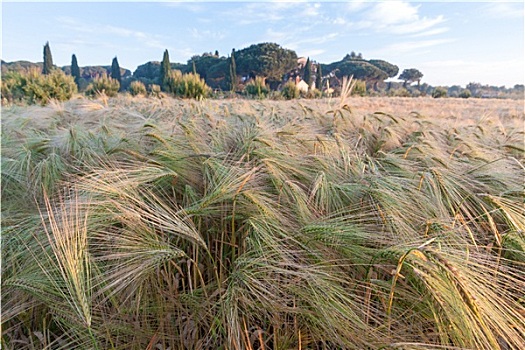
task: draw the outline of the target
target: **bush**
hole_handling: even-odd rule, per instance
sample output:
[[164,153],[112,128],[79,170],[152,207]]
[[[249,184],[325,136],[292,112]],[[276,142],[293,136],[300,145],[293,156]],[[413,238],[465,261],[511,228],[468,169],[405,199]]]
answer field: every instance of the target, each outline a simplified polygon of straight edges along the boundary
[[132,81],[129,87],[129,91],[132,96],[143,95],[145,96],[147,93],[145,85],[142,82],[138,81]]
[[356,80],[356,82],[352,91],[352,95],[365,96],[367,92],[366,86],[366,82],[362,80]]
[[24,101],[28,103],[39,103],[43,105],[47,104],[51,99],[55,99],[61,101],[69,100],[73,94],[77,92],[77,87],[72,76],[68,76],[62,71],[57,69],[47,75],[43,75],[37,70],[31,70],[26,73],[9,73],[2,79],[2,97],[3,103],[9,102]]
[[23,101],[25,97],[25,93],[23,89],[22,80],[22,74],[18,72],[9,72],[2,76],[1,89],[2,100],[2,104],[17,102]]
[[466,89],[464,89],[459,95],[460,98],[470,98],[472,96],[470,90]]
[[259,98],[263,98],[267,96],[269,92],[269,89],[265,82],[265,78],[263,77],[257,77],[254,79],[250,80],[246,86],[245,85],[245,90],[246,94],[250,96]]
[[91,96],[93,97],[99,94],[104,94],[109,97],[113,97],[116,96],[119,90],[120,86],[119,82],[115,79],[108,77],[105,73],[100,76],[95,78],[88,86],[85,92],[87,96]]
[[297,86],[293,81],[289,81],[284,85],[282,89],[281,94],[285,99],[289,100],[298,98],[300,96],[300,92]]
[[44,89],[47,93],[47,102],[51,99],[55,99],[61,101],[65,101],[70,99],[77,91],[77,86],[74,80],[74,77],[66,75],[62,70],[57,69],[52,71],[52,73],[42,77],[44,78]]
[[321,98],[322,96],[322,92],[319,90],[314,88],[307,91],[304,95],[306,98],[311,99]]
[[178,97],[187,98],[201,99],[207,97],[211,92],[210,88],[200,76],[199,74],[195,74],[191,73],[187,74],[182,74],[182,72],[178,70],[172,70],[165,82],[166,87],[166,91],[173,94]]
[[160,85],[155,84],[151,84],[148,86],[149,90],[150,96],[157,98],[163,98]]
[[432,97],[435,98],[439,98],[446,97],[447,95],[447,90],[443,87],[436,87],[432,93]]

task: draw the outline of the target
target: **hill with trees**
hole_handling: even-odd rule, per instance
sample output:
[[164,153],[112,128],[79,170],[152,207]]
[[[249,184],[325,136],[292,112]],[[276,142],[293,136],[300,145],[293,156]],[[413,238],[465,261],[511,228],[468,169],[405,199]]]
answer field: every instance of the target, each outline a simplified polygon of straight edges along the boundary
[[[146,90],[156,94],[162,91],[166,92],[183,81],[190,82],[194,86],[207,85],[202,91],[219,91],[236,93],[243,92],[251,94],[246,90],[254,88],[258,97],[260,91],[282,91],[284,87],[293,92],[297,87],[302,91],[301,96],[319,97],[325,94],[337,94],[342,82],[342,77],[351,76],[358,81],[356,88],[360,94],[396,96],[471,97],[523,98],[523,85],[517,85],[511,88],[499,87],[470,83],[464,88],[458,86],[446,87],[433,87],[422,81],[424,74],[415,68],[404,69],[398,77],[402,82],[392,80],[400,73],[399,66],[381,59],[365,59],[361,53],[350,52],[339,61],[326,64],[317,62],[312,58],[299,56],[294,50],[286,49],[275,43],[258,43],[239,50],[234,49],[226,56],[221,56],[217,50],[193,56],[184,63],[170,62],[168,50],[165,50],[162,62],[150,61],[138,66],[133,73],[129,70],[120,67],[115,56],[111,65],[79,67],[76,55],[72,55],[71,65],[60,67],[53,65],[51,50],[49,43],[44,44],[43,61],[35,63],[26,61],[7,62],[1,61],[2,75],[14,86],[22,86],[23,78],[11,74],[49,74],[57,68],[68,76],[73,76],[79,91],[84,92],[91,86],[91,93],[94,86],[104,86],[108,88],[113,84],[107,77],[118,80],[119,91],[130,91],[132,82],[136,92]],[[6,92],[5,96],[21,96],[23,89],[13,94],[7,85],[2,82],[2,91]],[[169,90],[166,84],[167,80],[172,84]],[[192,77],[182,77],[193,73]],[[183,97],[188,94],[179,92]]]

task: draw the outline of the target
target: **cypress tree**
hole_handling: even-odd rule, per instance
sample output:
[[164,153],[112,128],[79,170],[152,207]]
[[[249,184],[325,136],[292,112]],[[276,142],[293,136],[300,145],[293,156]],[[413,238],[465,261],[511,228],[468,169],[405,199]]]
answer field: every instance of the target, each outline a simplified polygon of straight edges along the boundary
[[322,91],[322,73],[321,64],[318,64],[316,75],[316,87],[317,89]]
[[159,77],[161,89],[164,91],[165,90],[165,86],[171,70],[171,67],[169,59],[169,54],[167,48],[164,53],[162,62],[160,68],[160,77]]
[[53,63],[49,42],[46,42],[46,43],[43,50],[43,69],[42,73],[45,75],[50,74],[53,69]]
[[71,70],[71,74],[74,78],[76,84],[78,89],[80,89],[80,84],[79,86],[80,80],[80,70],[77,61],[76,55],[74,53],[72,56]]
[[122,85],[121,82],[121,75],[120,68],[118,62],[117,57],[115,57],[112,62],[111,71],[111,78],[112,78],[118,81],[120,86]]
[[236,64],[234,54],[235,56],[235,49],[232,49],[232,51],[230,59],[230,73],[231,87],[231,91],[234,92],[236,91],[237,83]]
[[307,83],[310,88],[312,78],[311,65],[309,58],[308,58],[306,62],[306,63],[303,80]]

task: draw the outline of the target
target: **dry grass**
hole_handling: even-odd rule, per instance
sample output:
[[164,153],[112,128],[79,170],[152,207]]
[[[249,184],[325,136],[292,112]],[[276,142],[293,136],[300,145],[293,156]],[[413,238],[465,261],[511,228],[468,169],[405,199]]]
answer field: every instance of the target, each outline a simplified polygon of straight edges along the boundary
[[6,349],[506,349],[521,349],[525,341],[525,306],[524,117],[521,102],[493,100],[350,98],[327,100],[270,101],[222,100],[190,101],[121,97],[104,101],[74,100],[42,107],[14,107],[2,110],[2,347]]

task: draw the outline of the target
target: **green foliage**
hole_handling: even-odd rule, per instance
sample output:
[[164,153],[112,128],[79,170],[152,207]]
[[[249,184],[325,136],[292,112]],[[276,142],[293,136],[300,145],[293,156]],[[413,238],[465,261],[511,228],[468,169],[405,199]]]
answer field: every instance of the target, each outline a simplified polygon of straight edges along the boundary
[[318,90],[322,91],[323,88],[322,83],[322,71],[321,64],[318,64],[317,67],[316,78],[316,82],[315,86]]
[[117,95],[120,88],[120,84],[117,80],[107,76],[106,74],[102,74],[101,76],[97,77],[90,83],[86,89],[85,95],[94,97],[98,95],[104,95],[110,97],[114,97]]
[[255,97],[258,98],[263,98],[267,96],[270,90],[265,81],[266,79],[263,77],[257,76],[256,78],[251,80],[246,84],[245,89],[245,93],[249,96]]
[[296,84],[292,81],[288,81],[283,87],[281,93],[282,96],[287,100],[299,98],[300,94],[300,92]]
[[270,85],[278,85],[281,81],[284,74],[297,66],[297,55],[294,51],[282,48],[280,45],[273,43],[260,43],[235,52],[234,54],[237,67],[237,73],[243,76],[261,76],[265,78]]
[[410,84],[417,81],[419,86],[420,82],[420,81],[423,76],[423,74],[418,70],[414,68],[410,68],[412,69],[406,69],[400,74],[399,79],[403,80],[405,81],[405,86],[407,85],[406,84]]
[[365,81],[356,79],[355,82],[355,84],[352,91],[352,95],[365,96],[367,93],[366,83]]
[[54,68],[52,56],[49,44],[49,42],[46,42],[46,43],[43,50],[43,67],[42,74],[46,75],[51,73]]
[[385,72],[389,78],[394,78],[392,77],[398,76],[397,75],[399,71],[399,67],[386,61],[377,59],[374,59],[367,61],[371,64]]
[[161,73],[161,62],[148,62],[138,66],[133,73],[133,78],[145,82],[159,84],[163,83],[160,81]]
[[447,89],[443,87],[436,87],[432,93],[432,97],[434,98],[438,98],[447,97]]
[[10,103],[14,103],[21,102],[25,99],[25,93],[23,87],[23,75],[28,73],[22,73],[15,71],[11,71],[2,75],[1,85],[2,105]]
[[471,90],[465,89],[464,90],[463,89],[459,95],[460,98],[464,98],[466,99],[471,97],[472,95],[470,91]]
[[73,77],[78,89],[80,89],[80,82],[81,76],[80,69],[78,65],[77,59],[75,54],[73,54],[72,57],[71,70],[71,74]]
[[229,71],[230,62],[226,59],[224,59],[219,62],[211,67],[207,72],[207,78],[205,79],[206,83],[210,88],[225,91],[231,91],[231,79]]
[[[195,74],[196,73],[200,75],[204,80],[207,80],[207,74],[210,69],[214,66],[218,64],[226,61],[226,58],[221,58],[210,53],[205,53],[201,55],[194,55],[188,62],[186,66],[191,67],[191,71]],[[190,72],[189,68],[187,71]]]
[[60,70],[54,70],[50,73],[46,75],[41,74],[36,70],[31,70],[26,73],[11,73],[2,78],[2,100],[7,99],[2,103],[9,102],[15,102],[38,103],[44,105],[54,99],[60,101],[65,101],[71,98],[73,94],[77,92],[77,87],[72,77],[66,75]]
[[305,65],[304,70],[303,80],[307,83],[309,88],[311,87],[312,81],[312,64],[310,61],[309,57],[308,57]]
[[171,71],[171,67],[170,63],[168,50],[166,49],[164,52],[162,62],[160,66],[159,82],[162,89],[163,90],[167,89],[165,87]]
[[389,90],[388,92],[388,96],[393,97],[411,97],[412,95],[410,91],[403,87],[399,87],[401,88],[393,89]]
[[111,78],[117,80],[120,87],[122,84],[122,80],[120,67],[118,62],[117,57],[114,57],[112,61],[111,70]]
[[237,79],[237,71],[235,59],[235,49],[232,49],[232,53],[231,54],[229,67],[230,75],[230,85],[231,83],[230,91],[235,92],[237,89],[238,80]]
[[166,84],[166,91],[173,94],[178,97],[196,99],[202,99],[209,96],[211,90],[206,84],[204,80],[197,74],[190,73],[184,74],[178,70],[173,70],[168,77]]
[[143,95],[143,96],[147,95],[147,91],[145,86],[144,83],[143,83],[139,81],[132,81],[129,87],[129,91],[132,96]]
[[151,84],[150,86],[149,84],[150,95],[153,97],[157,98],[161,98],[162,97],[161,88],[160,86],[155,84]]
[[336,76],[340,78],[344,76],[352,76],[356,79],[368,81],[382,81],[388,78],[388,74],[383,71],[375,66],[363,60],[343,60],[343,61],[331,64],[327,66],[327,71],[332,71],[336,70]]
[[345,76],[352,76],[357,79],[372,83],[376,83],[384,80],[391,76],[397,74],[398,67],[383,60],[372,60],[368,61],[357,55],[353,51],[353,55],[346,55],[342,60],[326,65],[320,65],[324,71],[331,72],[335,72],[336,76],[340,79]]

